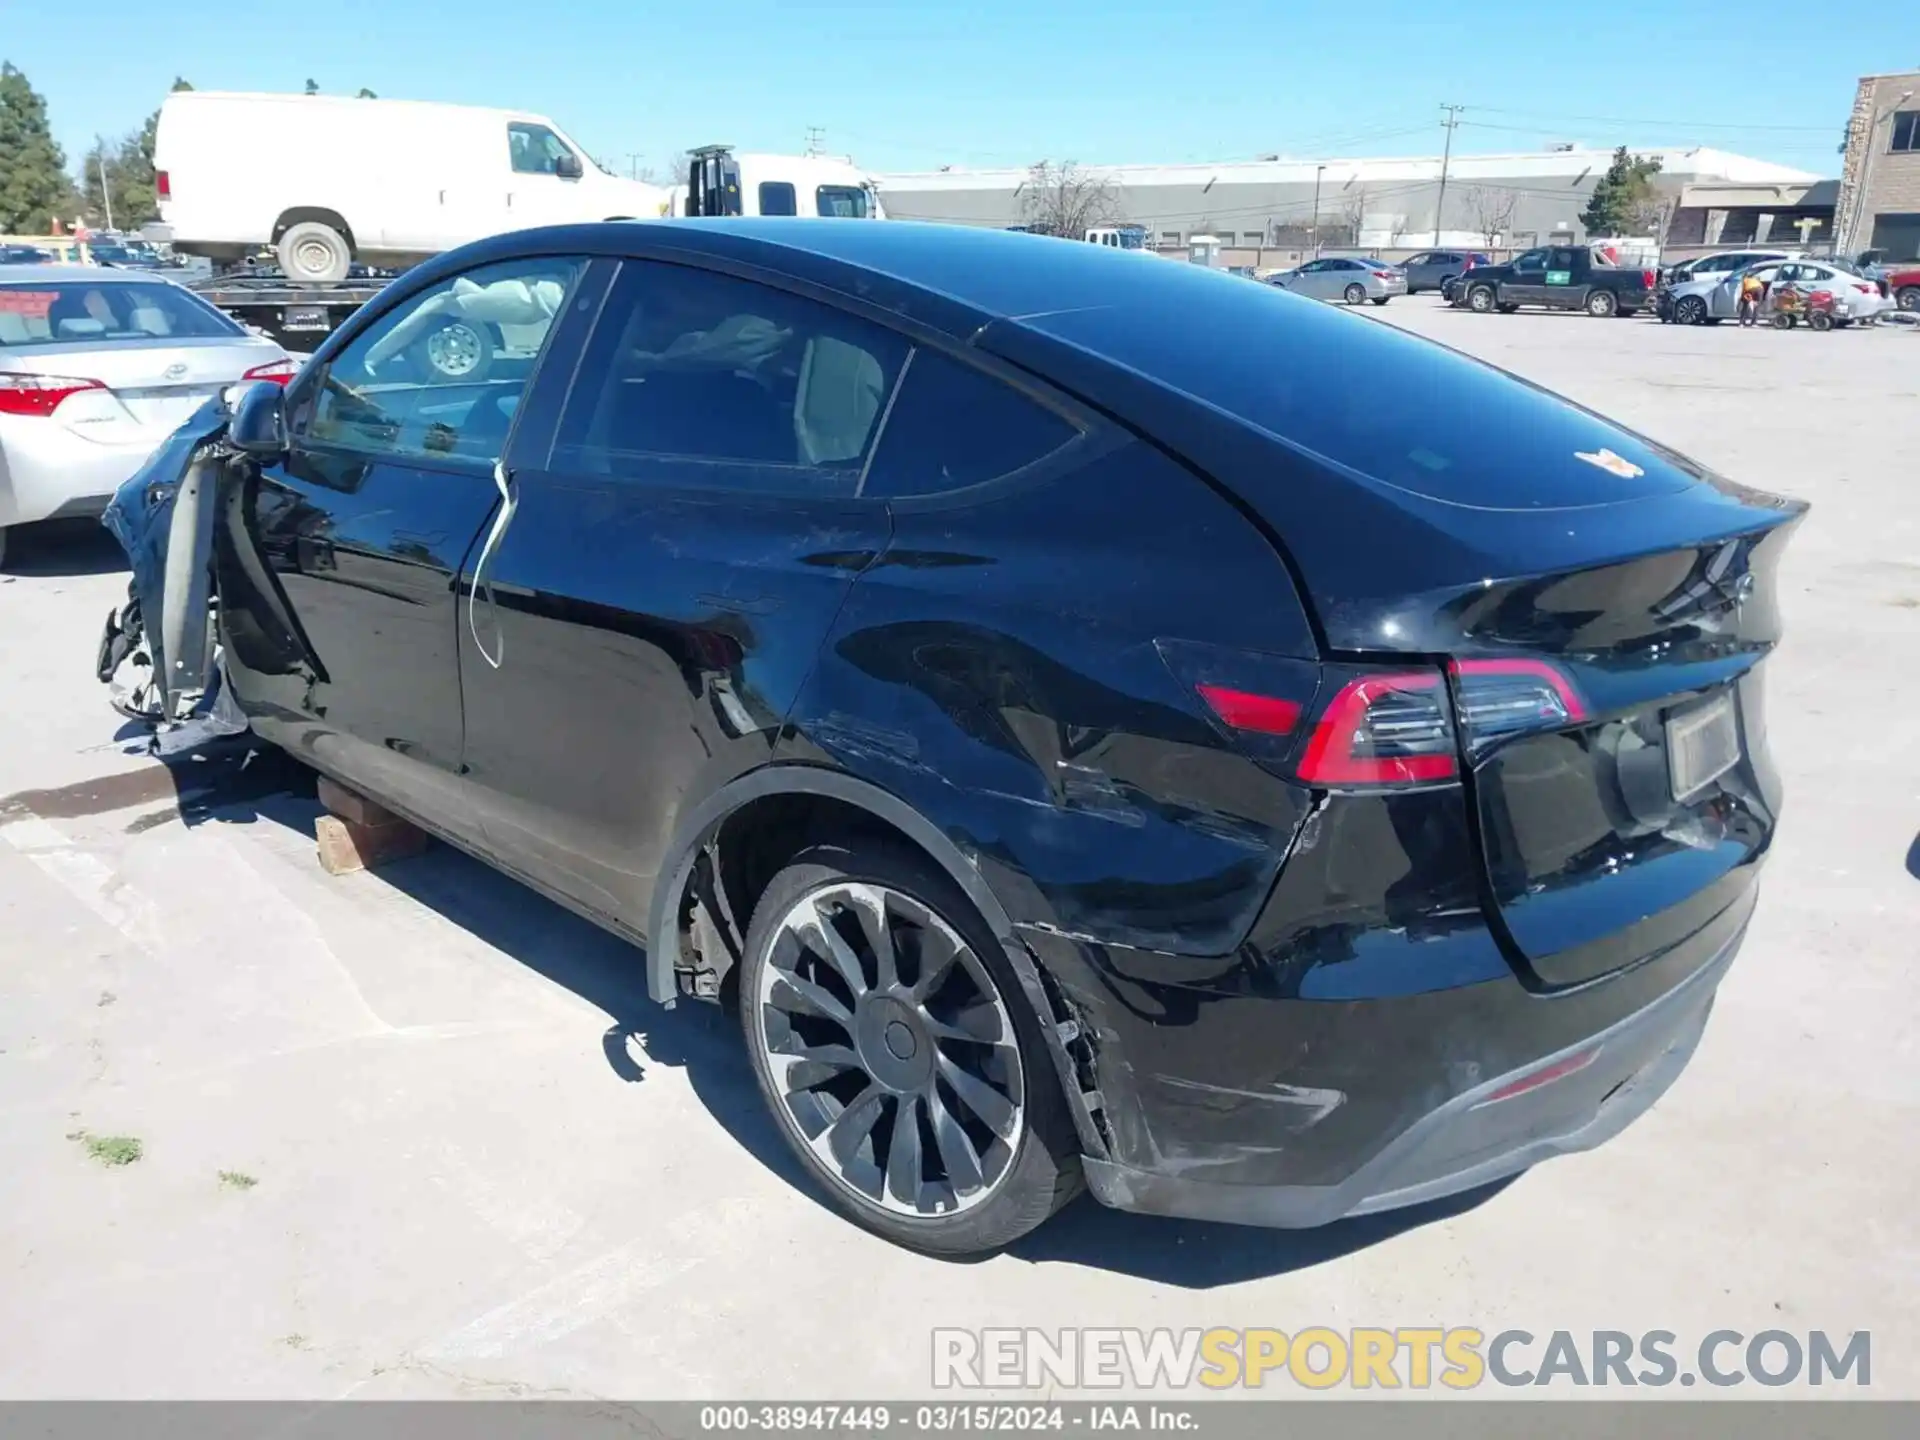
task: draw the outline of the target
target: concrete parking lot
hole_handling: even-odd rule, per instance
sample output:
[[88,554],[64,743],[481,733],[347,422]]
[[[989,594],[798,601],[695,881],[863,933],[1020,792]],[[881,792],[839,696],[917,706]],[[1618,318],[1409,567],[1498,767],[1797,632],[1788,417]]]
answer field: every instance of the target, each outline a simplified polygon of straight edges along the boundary
[[1422,296],[1367,313],[1511,367],[1750,483],[1814,502],[1783,568],[1789,639],[1769,670],[1772,741],[1790,796],[1758,916],[1692,1069],[1649,1116],[1601,1151],[1556,1161],[1471,1203],[1292,1234],[1118,1216],[1085,1200],[1005,1256],[949,1265],[898,1251],[835,1218],[805,1190],[770,1128],[728,1022],[704,1007],[650,1008],[637,952],[443,847],[368,875],[331,880],[315,864],[311,789],[284,767],[223,754],[165,771],[117,719],[90,674],[100,621],[127,583],[113,544],[88,526],[22,541],[0,602],[0,1396],[924,1396],[933,1326],[1415,1326],[1676,1332],[1683,1348],[1713,1330],[1872,1331],[1872,1395],[1920,1397],[1920,386],[1920,332],[1777,333],[1556,315],[1472,316]]

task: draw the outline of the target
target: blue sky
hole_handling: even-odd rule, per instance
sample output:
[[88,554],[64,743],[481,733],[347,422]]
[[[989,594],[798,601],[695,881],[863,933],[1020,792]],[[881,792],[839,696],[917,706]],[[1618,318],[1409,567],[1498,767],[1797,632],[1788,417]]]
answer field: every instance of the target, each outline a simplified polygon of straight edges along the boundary
[[[1440,101],[1468,104],[1455,149],[1476,152],[1539,148],[1554,141],[1645,146],[1704,144],[1837,175],[1838,145],[1858,74],[1900,68],[1887,25],[1865,19],[1811,24],[1804,0],[1665,0],[1570,6],[1551,36],[1542,6],[1509,0],[1270,6],[1221,0],[910,0],[897,4],[757,0],[637,6],[616,1],[328,0],[318,6],[167,7],[121,0],[0,0],[0,57],[20,66],[48,99],[56,134],[75,161],[97,133],[124,133],[154,108],[177,72],[201,88],[297,91],[310,76],[326,91],[519,107],[550,115],[603,160],[657,164],[684,146],[724,140],[744,148],[799,151],[809,125],[823,128],[826,148],[877,170],[1030,163],[1043,158],[1104,162],[1173,162],[1292,155],[1402,155],[1438,152]],[[1776,49],[1785,35],[1798,37],[1787,60]]]

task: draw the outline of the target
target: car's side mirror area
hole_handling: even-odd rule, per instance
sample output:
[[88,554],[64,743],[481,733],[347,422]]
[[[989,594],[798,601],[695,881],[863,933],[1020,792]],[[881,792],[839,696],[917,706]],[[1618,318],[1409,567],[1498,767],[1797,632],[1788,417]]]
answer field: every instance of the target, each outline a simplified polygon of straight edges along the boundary
[[572,180],[581,178],[583,174],[583,167],[579,158],[569,153],[557,156],[554,161],[554,172],[559,178]]
[[248,386],[237,396],[228,425],[228,441],[237,449],[261,459],[283,455],[288,447],[284,405],[285,393],[282,384],[261,380]]

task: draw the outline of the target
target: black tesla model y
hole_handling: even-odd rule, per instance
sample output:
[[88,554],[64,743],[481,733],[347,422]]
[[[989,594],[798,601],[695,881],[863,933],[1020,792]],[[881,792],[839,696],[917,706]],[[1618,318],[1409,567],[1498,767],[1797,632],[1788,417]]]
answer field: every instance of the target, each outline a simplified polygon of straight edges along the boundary
[[978,1253],[1030,1231],[1082,1188],[1122,1209],[1300,1227],[1458,1192],[1608,1138],[1649,1107],[1685,1067],[1748,922],[1781,797],[1766,745],[1761,672],[1779,636],[1775,568],[1803,506],[1751,491],[1519,379],[1373,321],[1188,264],[1033,236],[910,224],[732,220],[582,225],[494,237],[412,270],[331,337],[294,380],[209,407],[127,488],[109,518],[135,558],[137,607],[168,715],[235,703],[257,736],[635,942],[654,998],[731,1005],[773,1121],[829,1201],[862,1226],[925,1252]]

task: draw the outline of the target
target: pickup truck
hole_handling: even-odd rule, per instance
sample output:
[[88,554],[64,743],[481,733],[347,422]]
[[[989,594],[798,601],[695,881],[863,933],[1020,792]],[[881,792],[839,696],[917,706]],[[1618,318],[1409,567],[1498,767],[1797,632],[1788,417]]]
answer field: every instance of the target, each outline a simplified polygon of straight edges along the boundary
[[1461,277],[1454,287],[1454,302],[1480,313],[1509,313],[1527,304],[1556,309],[1582,309],[1597,317],[1632,315],[1652,304],[1657,277],[1653,270],[1611,266],[1597,260],[1588,247],[1570,245],[1534,248],[1503,264],[1477,267]]
[[1885,281],[1889,292],[1900,310],[1911,313],[1920,312],[1920,266],[1897,268],[1889,268]]

